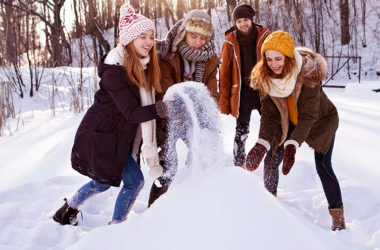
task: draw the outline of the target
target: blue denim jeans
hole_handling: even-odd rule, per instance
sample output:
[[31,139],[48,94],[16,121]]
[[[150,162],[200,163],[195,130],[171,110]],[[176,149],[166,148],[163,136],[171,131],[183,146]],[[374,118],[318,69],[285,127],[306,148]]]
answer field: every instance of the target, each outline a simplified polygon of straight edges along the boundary
[[[141,170],[131,155],[128,155],[127,161],[124,170],[122,178],[123,186],[120,191],[116,200],[113,216],[113,222],[121,222],[125,220],[135,201],[144,184],[144,178]],[[80,188],[73,196],[69,205],[74,208],[78,208],[88,199],[94,195],[108,190],[111,186],[104,184],[102,184],[93,180],[92,180]]]

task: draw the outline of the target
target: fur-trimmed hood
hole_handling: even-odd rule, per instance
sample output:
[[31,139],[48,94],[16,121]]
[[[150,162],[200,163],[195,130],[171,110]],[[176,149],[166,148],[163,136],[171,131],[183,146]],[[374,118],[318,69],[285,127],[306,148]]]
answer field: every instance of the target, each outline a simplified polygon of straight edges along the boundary
[[327,77],[328,73],[327,61],[322,55],[315,52],[308,48],[304,47],[296,47],[295,49],[300,53],[303,59],[303,65],[298,77],[302,80],[305,85],[310,87],[314,87],[318,85]]

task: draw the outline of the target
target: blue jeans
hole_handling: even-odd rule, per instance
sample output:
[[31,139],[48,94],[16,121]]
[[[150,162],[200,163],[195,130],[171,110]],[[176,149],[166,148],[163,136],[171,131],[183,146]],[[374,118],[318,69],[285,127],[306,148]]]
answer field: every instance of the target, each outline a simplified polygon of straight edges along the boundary
[[[124,170],[122,178],[123,186],[120,191],[116,200],[113,216],[113,222],[121,222],[125,220],[135,201],[144,184],[144,178],[141,170],[131,155],[128,155],[127,161]],[[109,185],[103,184],[92,180],[80,188],[74,195],[72,199],[72,205],[74,208],[78,208],[88,199],[94,195],[106,191],[111,187]]]
[[316,169],[322,183],[323,189],[329,205],[329,209],[336,208],[343,208],[343,204],[342,199],[340,186],[338,181],[332,168],[331,160],[335,137],[334,137],[329,148],[328,152],[324,155],[316,152],[314,153],[315,159]]

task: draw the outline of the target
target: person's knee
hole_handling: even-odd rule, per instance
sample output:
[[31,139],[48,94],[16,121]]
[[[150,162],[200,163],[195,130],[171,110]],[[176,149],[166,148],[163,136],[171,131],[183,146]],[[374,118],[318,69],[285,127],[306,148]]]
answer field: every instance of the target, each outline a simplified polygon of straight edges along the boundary
[[110,188],[110,186],[106,184],[104,184],[94,181],[91,182],[91,187],[96,190],[100,192],[103,192]]
[[138,191],[140,191],[143,187],[145,183],[143,176],[141,175],[142,176],[137,176],[132,180],[134,181],[129,182],[127,186],[126,184],[125,187]]
[[140,189],[141,191],[145,183],[144,178],[142,178],[138,180],[136,187],[136,189],[140,191]]

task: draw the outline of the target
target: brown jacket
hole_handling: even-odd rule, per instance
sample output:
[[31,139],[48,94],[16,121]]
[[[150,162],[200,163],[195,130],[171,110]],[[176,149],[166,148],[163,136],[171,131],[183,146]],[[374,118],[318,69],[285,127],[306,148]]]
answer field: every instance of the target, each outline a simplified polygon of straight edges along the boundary
[[302,69],[298,76],[294,90],[291,94],[296,105],[298,113],[298,123],[287,138],[289,123],[287,107],[285,98],[281,98],[268,96],[262,99],[262,109],[261,122],[259,134],[260,138],[272,143],[275,148],[283,143],[285,139],[294,140],[301,145],[304,141],[318,153],[326,154],[338,127],[339,120],[337,111],[334,105],[328,98],[322,89],[321,81],[327,76],[327,63],[324,57],[306,48],[296,48],[301,54],[303,61]]
[[[231,114],[237,118],[239,114],[240,98],[241,84],[242,86],[241,75],[241,65],[239,44],[236,31],[233,26],[232,28],[225,32],[225,41],[222,47],[221,62],[220,72],[219,95],[219,105],[221,113],[227,114]],[[261,48],[262,44],[266,37],[270,34],[270,30],[260,25],[255,24],[258,32],[256,42],[256,47],[257,61],[261,60]]]
[[[179,52],[169,53],[163,57],[160,61],[161,79],[161,86],[163,90],[163,93],[157,96],[157,99],[160,100],[162,99],[168,88],[177,83],[183,82],[182,78],[181,65],[181,60]],[[217,83],[216,75],[218,66],[220,61],[215,53],[209,60],[206,64],[206,66],[202,82],[206,85],[207,89],[210,91],[210,95],[217,101],[218,100]]]

